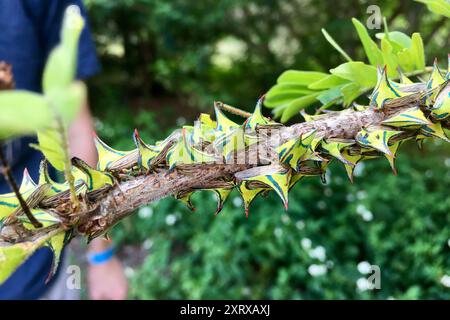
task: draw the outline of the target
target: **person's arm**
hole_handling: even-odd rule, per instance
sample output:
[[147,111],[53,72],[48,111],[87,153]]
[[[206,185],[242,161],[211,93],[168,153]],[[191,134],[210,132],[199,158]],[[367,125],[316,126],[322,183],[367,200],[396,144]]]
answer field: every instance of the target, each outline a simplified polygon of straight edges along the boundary
[[[88,271],[88,286],[91,299],[111,299],[118,300],[127,298],[128,285],[121,262],[114,256],[105,262],[97,264],[89,264]],[[69,143],[72,156],[77,156],[93,167],[97,165],[97,153],[93,142],[92,133],[94,129],[93,120],[87,102],[83,107],[78,116],[69,129]],[[88,253],[101,253],[107,251],[112,245],[111,241],[100,238],[92,240],[88,247]]]

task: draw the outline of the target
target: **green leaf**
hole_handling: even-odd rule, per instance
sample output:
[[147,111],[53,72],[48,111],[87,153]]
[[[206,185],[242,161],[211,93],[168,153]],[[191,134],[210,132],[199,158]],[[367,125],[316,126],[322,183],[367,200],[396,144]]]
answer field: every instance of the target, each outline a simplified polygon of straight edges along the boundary
[[334,87],[337,86],[348,83],[349,81],[336,75],[331,74],[324,78],[315,82],[311,83],[308,87],[310,89],[318,90],[325,89],[329,89]]
[[298,85],[304,85],[306,86],[313,82],[315,82],[327,76],[327,74],[321,72],[305,71],[289,70],[282,73],[277,80],[278,85],[279,84],[286,83],[294,83]]
[[69,51],[64,47],[60,45],[53,50],[50,54],[44,71],[43,78],[43,90],[46,95],[53,90],[58,89],[60,90],[63,89],[70,84],[75,75],[75,68],[73,64],[69,62],[71,59],[71,55]]
[[66,11],[64,18],[61,34],[61,42],[50,54],[45,67],[43,75],[43,90],[46,95],[52,90],[65,88],[67,86],[71,83],[75,76],[78,50],[78,40],[84,25],[83,19],[80,14],[78,6],[69,6]]
[[414,71],[415,69],[415,62],[412,51],[409,49],[405,48],[397,54],[399,64],[402,70],[406,72]]
[[55,89],[48,93],[47,97],[51,106],[53,111],[63,120],[67,126],[76,116],[85,102],[86,96],[86,88],[83,82],[78,81],[72,83],[65,88]]
[[367,57],[371,65],[376,66],[383,66],[383,59],[381,50],[378,47],[376,43],[372,40],[363,24],[358,20],[356,18],[352,18],[352,21],[356,29],[360,39],[362,43]]
[[355,83],[351,83],[342,87],[341,91],[343,96],[343,100],[344,106],[348,106],[349,105],[365,91],[357,84]]
[[341,86],[337,87],[336,87],[323,91],[317,96],[317,100],[318,100],[324,105],[326,105],[334,101],[335,101],[341,97],[342,97]]
[[371,88],[375,86],[377,82],[377,72],[375,67],[365,64],[361,62],[349,62],[340,65],[335,68],[330,70],[331,73],[345,79],[355,82],[359,85],[366,88]]
[[322,33],[328,42],[348,61],[353,61],[350,57],[328,33],[323,27],[322,30],[321,28]]
[[387,34],[388,37],[386,37],[386,33],[378,33],[377,32],[376,37],[381,40],[385,38],[392,44],[395,52],[405,48],[410,48],[411,46],[411,38],[407,35],[404,33],[397,31],[392,31]]
[[38,129],[45,127],[50,121],[51,123],[52,115],[47,100],[41,95],[34,93],[23,91],[4,91],[0,93],[0,106],[1,110],[0,115],[0,139],[8,138],[13,136],[31,133]]
[[311,94],[294,100],[288,104],[283,112],[281,119],[281,122],[285,122],[297,114],[300,110],[305,108],[316,102],[317,100],[316,98],[318,94],[316,92],[315,94]]
[[61,135],[56,128],[50,128],[37,131],[37,135],[39,144],[36,148],[42,152],[46,158],[56,169],[60,171],[64,171],[65,165],[65,152],[63,147],[64,143]]
[[434,13],[445,16],[449,18],[450,18],[450,2],[447,0],[415,0],[415,1],[423,3],[427,5],[428,9]]
[[266,95],[264,101],[265,106],[269,108],[273,108],[285,103],[289,102],[294,99],[313,92],[313,90],[308,90],[305,86],[289,83],[285,83],[281,84],[278,84],[271,88]]
[[425,59],[424,46],[422,38],[420,34],[415,32],[412,36],[411,48],[412,56],[416,69],[420,70],[424,70],[426,66]]
[[398,61],[396,56],[393,52],[393,50],[392,46],[387,38],[383,38],[381,41],[381,45],[383,57],[386,67],[387,65],[387,70],[389,77],[394,77],[398,76],[398,70],[397,72],[398,65]]

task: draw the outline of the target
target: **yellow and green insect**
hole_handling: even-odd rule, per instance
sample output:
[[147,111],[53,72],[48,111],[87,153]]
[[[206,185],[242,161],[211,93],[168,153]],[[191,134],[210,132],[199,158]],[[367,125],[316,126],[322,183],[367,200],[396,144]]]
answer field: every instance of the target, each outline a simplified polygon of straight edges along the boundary
[[425,116],[421,109],[418,107],[413,107],[392,116],[386,119],[381,124],[386,125],[399,128],[420,128],[421,126],[428,125],[430,122]]
[[219,160],[217,158],[215,155],[207,153],[205,150],[198,150],[194,145],[192,140],[188,138],[188,134],[191,129],[186,127],[182,129],[182,133],[181,137],[177,143],[167,152],[166,160],[169,166],[169,171],[180,165],[191,165],[205,163],[213,163]]
[[97,169],[101,171],[118,169],[127,168],[132,166],[136,163],[138,155],[138,149],[134,149],[129,151],[121,151],[114,149],[110,147],[104,142],[94,133],[94,141],[96,149],[97,149],[98,157]]
[[390,156],[394,156],[392,152],[389,148],[389,140],[393,137],[401,133],[400,131],[396,131],[388,128],[380,127],[367,127],[369,128],[364,128],[356,135],[355,140],[361,145],[367,147],[372,148]]
[[[9,193],[0,195],[0,220],[8,216],[16,210],[19,206],[19,202],[14,193],[13,192]],[[20,192],[25,201],[32,196],[33,192],[37,189],[37,185],[32,179],[27,169],[24,168],[22,181],[19,188],[19,192]]]
[[97,170],[92,168],[86,163],[82,160],[78,158],[74,157],[72,160],[73,169],[73,173],[76,183],[80,183],[84,182],[86,184],[89,191],[97,190],[106,186],[113,186],[115,183],[114,177],[110,173]]

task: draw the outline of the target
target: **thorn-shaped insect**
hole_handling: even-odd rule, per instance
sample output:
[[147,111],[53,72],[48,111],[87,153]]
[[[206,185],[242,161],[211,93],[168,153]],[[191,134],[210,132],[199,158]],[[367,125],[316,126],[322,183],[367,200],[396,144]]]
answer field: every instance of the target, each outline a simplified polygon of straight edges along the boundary
[[81,181],[85,182],[89,191],[96,190],[106,186],[113,186],[115,183],[114,177],[111,174],[94,169],[82,160],[78,158],[74,157],[72,160],[72,165],[74,166],[73,173],[75,180],[77,184]]
[[364,156],[361,153],[354,150],[350,148],[344,148],[344,149],[341,154],[343,158],[347,160],[348,162],[349,163],[344,163],[344,166],[348,177],[351,183],[355,182],[354,181],[354,171],[357,164],[362,160]]
[[390,129],[383,127],[367,127],[369,128],[364,128],[359,132],[357,134],[355,139],[359,144],[363,146],[372,148],[391,156],[395,156],[389,148],[389,139],[397,135],[401,132]]
[[396,98],[402,97],[407,94],[401,92],[401,91],[394,87],[392,82],[388,79],[386,66],[382,69],[378,69],[378,81],[376,86],[370,97],[370,105],[373,107],[377,107],[378,109],[382,109],[385,103],[390,100]]
[[[50,280],[51,277],[56,273],[59,263],[62,250],[64,246],[65,240],[65,233],[60,233],[52,237],[45,242],[45,246],[49,248],[53,252],[53,257],[51,269],[46,281]],[[48,211],[40,209],[31,209],[32,215],[45,227],[49,227],[56,224],[59,224],[61,221],[57,216]],[[35,230],[35,228],[25,215],[17,217],[23,224],[24,227],[29,230]]]
[[433,106],[432,106],[431,110],[431,114],[434,119],[439,120],[443,120],[450,116],[450,81],[448,80],[447,79],[447,84],[441,91],[437,93],[437,96]]
[[195,211],[195,207],[192,202],[191,196],[193,195],[195,191],[188,191],[186,192],[179,192],[174,195],[175,199],[179,200],[185,204],[191,211]]
[[243,126],[237,124],[231,120],[215,105],[216,126],[214,144],[214,148],[227,160],[236,153],[244,148],[245,148],[245,138]]
[[280,146],[275,149],[278,154],[279,161],[283,163],[288,164],[293,170],[297,171],[299,170],[301,161],[303,161],[305,156],[310,149],[315,136],[316,130],[312,130],[302,135],[297,139],[293,139],[289,140]]
[[136,146],[139,151],[138,162],[138,166],[147,170],[151,170],[161,162],[164,158],[163,151],[167,144],[168,143],[161,143],[155,146],[151,145],[147,145],[142,139],[139,134],[137,129],[134,129],[133,139]]
[[110,170],[117,170],[125,168],[129,168],[137,163],[138,153],[138,149],[127,151],[121,151],[114,149],[110,147],[104,142],[93,132],[95,145],[98,155],[98,160],[97,169],[101,171]]
[[178,200],[182,201],[190,210],[195,211],[195,207],[192,202],[192,198],[191,198],[196,191],[203,190],[215,192],[214,193],[217,199],[217,206],[215,214],[216,216],[222,210],[223,206],[224,203],[233,189],[232,187],[228,188],[205,189],[204,189],[185,191],[187,192],[180,192],[176,194],[175,193],[175,198]]
[[212,190],[215,194],[217,198],[217,206],[216,210],[215,215],[218,215],[221,211],[223,207],[224,203],[229,196],[233,189],[231,188],[217,188],[219,189],[214,189]]
[[[252,200],[260,193],[268,189],[274,190],[281,199],[286,209],[288,208],[288,193],[290,185],[291,175],[291,170],[277,164],[271,165],[249,169],[241,172],[235,175],[238,181],[241,181],[239,188],[241,194],[244,200],[246,211],[246,215],[248,215],[248,207]],[[260,186],[259,188],[252,188],[250,187],[253,182]]]
[[200,150],[196,149],[191,140],[187,138],[190,128],[183,127],[182,134],[179,140],[167,153],[166,160],[169,165],[169,170],[173,170],[176,166],[181,165],[186,165],[206,163],[213,163],[217,161],[217,158],[213,155]]
[[262,108],[262,103],[264,99],[263,95],[258,101],[255,108],[253,113],[244,123],[245,129],[255,130],[258,125],[267,125],[274,124],[276,123],[267,118],[262,115],[261,106]]
[[244,181],[238,184],[238,190],[243,200],[244,204],[244,208],[246,217],[248,218],[249,214],[249,209],[250,205],[252,202],[256,197],[258,195],[262,193],[267,190],[268,190],[268,188],[260,187],[255,187],[251,185],[248,181]]
[[227,117],[225,115],[217,106],[214,106],[216,121],[216,131],[223,133],[229,132],[232,128],[233,129],[240,127],[241,126],[231,120]]
[[214,142],[214,148],[228,161],[241,150],[245,149],[246,145],[248,145],[245,133],[242,128],[235,128],[226,133],[223,133],[217,136]]
[[350,139],[326,139],[321,142],[321,147],[325,150],[331,155],[343,163],[344,165],[355,166],[355,163],[354,163],[350,161],[342,155],[342,151],[346,148],[350,146],[355,144],[355,141]]
[[439,68],[437,63],[437,59],[435,59],[434,62],[432,71],[429,79],[426,84],[426,88],[429,92],[429,93],[425,95],[425,104],[430,107],[433,107],[433,105],[439,92],[437,89],[445,82],[445,79],[442,74]]
[[398,73],[400,76],[400,84],[407,85],[415,84],[412,82],[414,81],[412,81],[404,74],[400,68],[398,69]]
[[215,140],[215,129],[217,126],[217,122],[212,120],[209,114],[201,113],[199,117],[195,122],[192,134],[192,137],[195,144],[199,144],[204,142],[211,143]]
[[447,142],[450,142],[450,140],[446,135],[444,131],[440,122],[435,122],[437,123],[430,122],[430,123],[426,125],[421,127],[420,131],[421,132],[417,135],[416,140],[422,140],[426,138],[427,137],[436,137],[443,140]]
[[425,116],[421,109],[418,107],[413,107],[406,110],[404,110],[396,114],[391,116],[383,121],[382,120],[382,124],[394,127],[403,128],[418,128],[422,126],[431,123]]
[[316,150],[319,145],[323,139],[323,135],[318,134],[314,133],[314,136],[309,146],[308,150],[305,154],[302,159],[302,161],[316,161],[323,162],[324,160],[319,154]]
[[389,145],[388,144],[389,151],[390,149],[390,154],[385,154],[385,156],[389,162],[389,163],[394,174],[395,175],[399,174],[398,173],[397,170],[395,166],[396,155],[398,150],[400,146],[403,142],[402,140],[398,140],[400,141],[395,141],[393,144]]
[[426,84],[427,89],[430,90],[434,89],[438,87],[445,82],[445,79],[442,74],[438,66],[438,62],[437,59],[434,60],[433,69],[429,79]]
[[306,174],[293,172],[291,175],[291,178],[289,184],[289,192],[294,186],[294,185],[302,179],[303,179],[303,177],[307,176]]
[[52,251],[53,255],[53,259],[51,269],[46,281],[47,282],[55,275],[59,265],[62,251],[66,242],[66,233],[61,233],[56,235],[51,238],[46,242],[46,246]]
[[[43,159],[40,164],[39,173],[39,185],[47,184],[51,187],[49,187],[46,195],[49,196],[53,196],[60,193],[65,192],[69,190],[69,182],[59,183],[54,181],[50,176],[48,169],[48,161],[45,159]],[[83,188],[85,182],[78,181],[75,185],[75,189],[78,194]]]
[[[10,193],[0,195],[0,220],[8,216],[13,212],[19,207],[19,202],[15,195],[16,194],[12,192]],[[19,191],[26,202],[36,189],[38,187],[29,174],[28,170],[25,168],[23,172],[23,176],[20,187],[19,186]]]

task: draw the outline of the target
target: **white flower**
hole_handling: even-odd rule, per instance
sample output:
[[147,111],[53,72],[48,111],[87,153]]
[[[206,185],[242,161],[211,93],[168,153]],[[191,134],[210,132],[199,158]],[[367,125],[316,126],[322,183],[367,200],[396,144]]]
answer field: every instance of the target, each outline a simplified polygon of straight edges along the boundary
[[127,265],[124,269],[124,273],[127,278],[130,278],[134,275],[135,271],[134,269],[128,266]]
[[361,190],[357,192],[356,195],[357,199],[362,200],[366,198],[367,198],[367,192],[363,190]]
[[246,296],[250,296],[251,294],[251,289],[249,287],[246,287],[242,288],[242,295]]
[[301,241],[301,245],[304,250],[307,250],[311,248],[312,244],[311,240],[308,238],[303,238]]
[[326,251],[324,247],[322,246],[317,246],[316,248],[312,249],[309,253],[310,257],[313,258],[317,259],[321,261],[325,261],[326,257]]
[[144,249],[148,250],[149,249],[153,246],[153,240],[150,239],[146,239],[143,243],[142,245]]
[[281,221],[285,224],[288,224],[290,222],[290,218],[287,214],[283,214],[281,217]]
[[369,221],[373,220],[373,215],[371,211],[367,211],[363,213],[362,217],[364,221]]
[[444,161],[445,165],[445,166],[450,167],[450,158],[445,159],[445,163]]
[[365,278],[359,278],[356,283],[357,289],[360,291],[366,291],[370,289],[370,285],[369,281]]
[[356,212],[361,216],[363,220],[367,221],[371,221],[373,219],[373,215],[371,211],[366,208],[363,204],[358,204],[356,208]]
[[448,275],[444,275],[441,279],[440,281],[442,285],[444,285],[446,287],[450,288],[450,276]]
[[165,221],[167,225],[172,226],[170,225],[174,225],[177,219],[176,215],[172,214],[168,214],[166,217]]
[[351,202],[355,201],[355,196],[353,194],[349,193],[348,195],[347,193],[346,200],[349,202]]
[[362,274],[369,274],[372,270],[371,264],[369,262],[365,261],[361,261],[357,266],[358,271]]
[[141,207],[138,212],[138,216],[143,219],[150,218],[153,214],[153,210],[152,208],[148,206],[143,206],[145,207]]
[[308,272],[311,276],[315,277],[317,276],[321,276],[327,273],[327,268],[325,265],[321,265],[313,264],[308,267]]
[[327,205],[325,201],[321,200],[317,202],[317,205],[318,209],[324,210],[325,208],[326,210]]
[[[300,220],[296,222],[296,227],[299,231],[300,230],[304,229],[305,225],[305,223],[301,220]],[[450,239],[449,241],[449,247],[450,245]]]
[[356,208],[356,212],[360,215],[361,215],[368,209],[362,204],[358,204]]
[[274,235],[278,238],[282,236],[283,232],[281,228],[275,228],[274,231]]
[[233,198],[233,202],[232,200],[234,206],[237,207],[241,207],[243,203],[243,202],[242,198],[238,197]]

